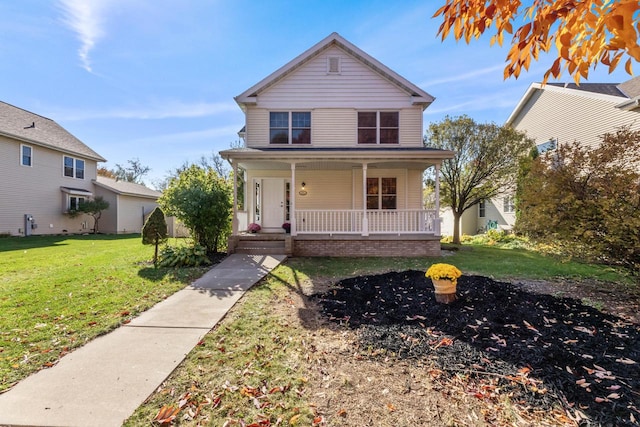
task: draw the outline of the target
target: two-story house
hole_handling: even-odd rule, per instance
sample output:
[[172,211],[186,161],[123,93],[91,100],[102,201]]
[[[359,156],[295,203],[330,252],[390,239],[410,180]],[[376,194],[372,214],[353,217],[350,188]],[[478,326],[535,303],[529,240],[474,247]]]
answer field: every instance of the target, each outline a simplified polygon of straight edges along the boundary
[[[256,239],[282,240],[286,252],[302,256],[415,256],[440,254],[440,237],[438,211],[439,197],[436,191],[436,210],[423,209],[423,173],[428,168],[439,170],[442,160],[452,156],[451,152],[425,147],[423,143],[423,111],[434,101],[433,97],[337,34],[333,33],[235,98],[245,115],[245,126],[241,132],[246,147],[220,152],[232,165],[236,177],[240,169],[244,174],[243,210],[239,210],[237,185],[234,189],[233,233],[229,243],[229,252],[249,248]],[[260,234],[253,236],[244,232],[252,222],[261,226]],[[290,224],[290,234],[284,234],[283,224]]]
[[97,174],[97,162],[102,162],[106,160],[52,120],[0,101],[0,206],[0,233],[12,235],[75,233],[89,232],[92,227],[92,220],[85,216],[70,218],[66,213],[88,198],[94,196],[94,184]]
[[[80,203],[88,199],[100,196],[111,204],[102,214],[99,229],[102,233],[118,234],[127,233],[140,233],[146,216],[157,206],[157,200],[161,193],[137,184],[117,181],[97,175],[97,163],[106,160],[53,120],[0,101],[0,234],[18,236],[89,233],[94,228],[94,219],[87,215],[72,217],[68,215],[69,210],[77,208]],[[185,234],[171,229],[172,236]],[[171,218],[169,223],[174,226]]]
[[[574,83],[533,83],[529,87],[506,120],[505,124],[525,133],[535,141],[539,153],[553,150],[560,144],[571,144],[577,141],[583,146],[595,148],[600,144],[602,135],[614,132],[621,127],[628,126],[633,130],[640,130],[640,76],[621,83],[596,83],[582,82],[579,86]],[[480,203],[476,209],[469,209],[461,219],[461,232],[465,234],[476,234],[479,230],[496,229],[509,230],[515,225],[516,217],[515,213],[516,207],[512,189],[499,197]],[[442,232],[446,236],[452,234],[453,220],[451,213],[445,211]]]

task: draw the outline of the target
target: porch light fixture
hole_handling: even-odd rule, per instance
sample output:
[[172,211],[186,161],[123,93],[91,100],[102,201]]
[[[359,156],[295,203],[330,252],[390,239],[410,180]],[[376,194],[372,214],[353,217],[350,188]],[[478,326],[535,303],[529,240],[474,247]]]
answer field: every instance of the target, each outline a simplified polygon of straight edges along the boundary
[[306,184],[304,181],[301,184],[301,190],[299,191],[299,195],[303,196],[307,195],[307,191],[305,190]]

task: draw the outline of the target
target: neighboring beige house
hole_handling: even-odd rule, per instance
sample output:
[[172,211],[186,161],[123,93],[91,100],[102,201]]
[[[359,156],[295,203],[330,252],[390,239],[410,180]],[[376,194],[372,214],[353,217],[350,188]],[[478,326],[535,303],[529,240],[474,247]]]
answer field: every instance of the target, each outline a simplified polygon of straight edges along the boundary
[[[532,83],[504,124],[527,133],[528,137],[532,138],[541,152],[552,150],[560,143],[570,144],[576,141],[588,147],[598,147],[603,134],[613,132],[622,126],[630,126],[632,130],[640,130],[640,76],[623,83],[581,83],[579,87],[573,83],[548,83],[544,86],[539,83]],[[473,234],[488,228],[511,229],[515,223],[515,206],[513,196],[506,196],[488,201],[466,212],[461,221],[461,232],[465,234]],[[445,214],[442,231],[443,235],[452,235],[452,218]]]
[[[367,256],[440,255],[440,235],[438,210],[425,210],[422,206],[423,171],[432,167],[438,170],[443,159],[452,157],[452,152],[423,147],[423,111],[433,102],[434,98],[337,34],[333,33],[234,99],[246,115],[245,126],[241,132],[246,148],[226,150],[219,154],[231,163],[235,173],[244,169],[245,190],[244,211],[238,211],[237,188],[234,188],[234,209],[233,232],[229,245],[229,252],[260,250],[259,241],[271,241],[261,249],[305,256]],[[261,232],[256,235],[245,233],[249,223],[260,224]],[[290,234],[284,234],[283,223],[290,223]],[[436,190],[436,207],[440,201]]]
[[74,207],[83,200],[94,196],[94,186],[92,181],[96,179],[97,162],[104,162],[105,159],[72,135],[54,121],[0,101],[0,219],[0,233],[16,236],[28,236],[33,234],[88,233],[92,227],[92,219],[87,217],[70,218],[65,212]]
[[110,204],[109,208],[103,212],[99,222],[99,231],[103,233],[117,234],[140,233],[147,217],[158,204],[157,200],[162,194],[139,184],[117,180],[99,175],[94,182],[96,196],[101,196]]

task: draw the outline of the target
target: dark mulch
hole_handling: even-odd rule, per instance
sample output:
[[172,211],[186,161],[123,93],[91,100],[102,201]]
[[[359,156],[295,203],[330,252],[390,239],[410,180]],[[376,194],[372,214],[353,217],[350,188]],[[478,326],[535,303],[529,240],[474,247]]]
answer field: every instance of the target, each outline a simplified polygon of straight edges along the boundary
[[640,418],[640,326],[584,305],[577,300],[527,292],[513,285],[477,276],[462,276],[458,282],[458,301],[448,305],[436,303],[432,286],[420,270],[345,279],[325,294],[315,296],[328,319],[345,324],[357,331],[362,348],[401,358],[429,359],[437,367],[450,375],[463,374],[481,384],[474,393],[480,398],[507,395],[522,408],[551,410],[559,404],[581,425],[638,425]]

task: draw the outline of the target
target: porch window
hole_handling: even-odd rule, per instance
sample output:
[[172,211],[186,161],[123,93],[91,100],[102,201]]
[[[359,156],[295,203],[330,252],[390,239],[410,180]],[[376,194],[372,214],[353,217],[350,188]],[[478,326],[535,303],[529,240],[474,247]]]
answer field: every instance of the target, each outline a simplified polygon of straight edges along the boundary
[[371,210],[376,209],[396,209],[397,205],[397,187],[396,178],[367,178],[367,209]]
[[270,144],[311,144],[311,112],[270,112]]
[[358,144],[399,144],[399,112],[395,111],[362,111],[358,113]]
[[515,201],[513,196],[505,196],[503,200],[503,212],[506,213],[515,213]]
[[21,144],[21,165],[26,166],[32,166],[32,147],[27,145]]
[[80,179],[84,179],[85,165],[84,160],[78,159],[68,156],[63,156],[63,173],[65,177],[68,177]]

